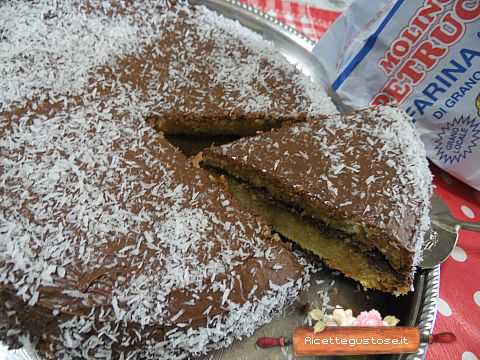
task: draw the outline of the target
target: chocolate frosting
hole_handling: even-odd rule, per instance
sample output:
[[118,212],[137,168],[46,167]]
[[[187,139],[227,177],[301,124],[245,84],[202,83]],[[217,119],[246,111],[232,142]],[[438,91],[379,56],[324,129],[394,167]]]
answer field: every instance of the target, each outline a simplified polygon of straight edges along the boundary
[[234,114],[233,121],[260,114],[285,112],[314,114],[335,111],[328,97],[273,51],[273,46],[237,24],[201,7],[163,2],[112,2],[77,4],[66,0],[56,7],[30,2],[1,4],[2,47],[8,56],[2,57],[0,70],[4,79],[0,85],[0,338],[11,344],[36,348],[42,355],[54,358],[173,358],[200,354],[229,344],[236,338],[251,334],[259,326],[267,322],[299,293],[305,279],[303,263],[289,248],[271,238],[270,229],[259,220],[239,209],[223,186],[190,162],[144,119],[189,117],[197,121]]

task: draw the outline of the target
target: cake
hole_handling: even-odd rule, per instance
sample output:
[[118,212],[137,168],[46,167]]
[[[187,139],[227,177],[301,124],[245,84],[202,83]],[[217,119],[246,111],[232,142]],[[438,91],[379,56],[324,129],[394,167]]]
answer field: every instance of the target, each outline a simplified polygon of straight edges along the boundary
[[313,119],[303,123],[288,126],[206,150],[203,155],[203,164],[229,176],[232,190],[243,206],[256,212],[284,236],[320,256],[327,265],[358,281],[365,287],[395,294],[405,294],[412,289],[415,266],[419,263],[424,235],[429,228],[429,214],[431,191],[431,177],[424,147],[416,133],[410,118],[401,109],[389,107],[376,107],[345,114]]
[[322,89],[312,83],[255,34],[201,6],[162,1],[134,2],[87,2],[65,1],[50,4],[18,1],[1,3],[0,10],[0,154],[0,340],[14,347],[21,345],[48,358],[145,359],[192,358],[226,346],[268,322],[296,297],[308,277],[302,257],[270,233],[272,229],[257,217],[241,209],[222,183],[194,164],[168,141],[163,134],[214,135],[244,135],[292,121],[335,112],[335,108]]

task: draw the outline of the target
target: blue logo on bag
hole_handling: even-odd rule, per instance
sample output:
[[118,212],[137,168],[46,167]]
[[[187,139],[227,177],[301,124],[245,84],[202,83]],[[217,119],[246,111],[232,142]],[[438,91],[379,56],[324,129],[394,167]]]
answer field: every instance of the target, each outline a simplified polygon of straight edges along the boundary
[[441,128],[441,132],[437,136],[435,140],[435,149],[437,157],[445,164],[449,163],[450,164],[457,163],[465,159],[468,155],[472,153],[476,147],[480,144],[480,122],[474,117],[472,117],[468,116],[461,116],[446,124],[446,126]]

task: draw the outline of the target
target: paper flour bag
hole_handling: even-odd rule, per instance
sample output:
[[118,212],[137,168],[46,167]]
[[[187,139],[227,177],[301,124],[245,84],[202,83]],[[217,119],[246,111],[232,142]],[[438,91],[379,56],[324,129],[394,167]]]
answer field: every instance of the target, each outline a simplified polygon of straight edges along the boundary
[[440,167],[480,191],[480,0],[356,0],[333,25],[314,48],[314,53],[322,64],[328,84],[335,97],[347,110],[378,104],[397,103],[412,117],[426,147],[429,158]]

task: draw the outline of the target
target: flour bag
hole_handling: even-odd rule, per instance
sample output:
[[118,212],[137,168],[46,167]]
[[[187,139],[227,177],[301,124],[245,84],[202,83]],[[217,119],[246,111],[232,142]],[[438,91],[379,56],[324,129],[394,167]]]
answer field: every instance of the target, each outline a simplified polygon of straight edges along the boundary
[[426,147],[431,162],[480,191],[480,0],[356,0],[332,26],[316,45],[313,51],[322,65],[327,85],[343,110],[357,109],[370,105],[396,103],[411,116]]

